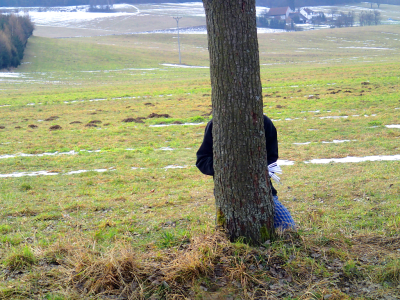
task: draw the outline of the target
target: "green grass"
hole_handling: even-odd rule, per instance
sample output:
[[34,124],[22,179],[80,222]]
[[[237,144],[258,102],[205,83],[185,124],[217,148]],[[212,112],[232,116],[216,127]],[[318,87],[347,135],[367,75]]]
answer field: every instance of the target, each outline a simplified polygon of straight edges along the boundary
[[[24,61],[29,62],[18,69],[23,77],[0,81],[0,128],[0,155],[16,155],[9,158],[1,158],[0,174],[45,171],[59,174],[48,176],[0,177],[0,298],[19,299],[38,297],[45,299],[79,299],[85,293],[82,284],[98,293],[105,293],[94,284],[102,281],[101,272],[115,276],[128,262],[136,266],[139,297],[149,298],[153,292],[166,297],[178,291],[189,298],[224,297],[229,294],[245,296],[244,288],[256,295],[270,288],[277,293],[284,290],[288,299],[305,299],[311,292],[318,299],[330,293],[339,299],[378,297],[387,294],[395,295],[398,288],[400,161],[316,164],[304,163],[313,159],[379,155],[399,155],[400,130],[385,128],[390,124],[400,124],[399,60],[398,25],[377,27],[336,29],[321,31],[259,35],[261,70],[265,112],[274,122],[278,131],[280,158],[294,161],[295,165],[283,166],[282,184],[277,186],[280,199],[291,212],[299,228],[299,234],[261,249],[219,241],[213,244],[215,213],[212,179],[200,174],[195,165],[195,154],[202,140],[205,125],[150,127],[155,124],[188,123],[206,123],[210,118],[211,92],[208,69],[180,69],[159,65],[163,63],[177,63],[176,51],[171,46],[171,37],[160,35],[139,35],[65,39],[30,38]],[[183,63],[199,66],[208,66],[207,40],[203,35],[184,35]],[[369,47],[384,47],[392,50],[363,50],[365,40],[375,41]],[[211,271],[221,264],[225,285]],[[123,119],[144,117],[143,123],[125,123]],[[151,113],[168,114],[171,118],[148,118]],[[374,287],[370,295],[363,291],[363,282]],[[91,283],[80,277],[86,274],[93,279]],[[61,130],[49,130],[52,125],[61,125]],[[115,280],[133,281],[122,275]],[[342,143],[326,143],[334,140],[349,140]],[[184,167],[177,169],[166,169],[167,165]],[[97,127],[84,126],[95,120]],[[110,291],[118,294],[119,288],[115,286]],[[282,276],[286,281],[278,288]]]

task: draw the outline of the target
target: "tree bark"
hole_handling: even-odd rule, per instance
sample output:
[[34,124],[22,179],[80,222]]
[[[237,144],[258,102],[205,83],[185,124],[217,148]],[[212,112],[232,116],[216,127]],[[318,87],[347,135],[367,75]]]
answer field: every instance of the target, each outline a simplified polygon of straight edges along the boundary
[[232,242],[242,237],[248,243],[257,244],[274,238],[275,234],[273,223],[274,209],[268,173],[266,144],[263,121],[263,108],[256,21],[255,0],[203,0],[206,15],[210,61],[210,69],[212,92],[213,120],[213,150],[215,194],[217,214],[217,225],[222,226],[228,233]]

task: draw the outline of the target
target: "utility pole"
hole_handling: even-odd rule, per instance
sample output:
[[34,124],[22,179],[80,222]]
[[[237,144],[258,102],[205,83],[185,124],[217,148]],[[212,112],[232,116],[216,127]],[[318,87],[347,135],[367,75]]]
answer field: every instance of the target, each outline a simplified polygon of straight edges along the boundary
[[178,41],[179,57],[179,64],[181,64],[181,59],[180,44],[179,28],[179,20],[183,17],[172,17],[176,20],[177,24],[178,36]]

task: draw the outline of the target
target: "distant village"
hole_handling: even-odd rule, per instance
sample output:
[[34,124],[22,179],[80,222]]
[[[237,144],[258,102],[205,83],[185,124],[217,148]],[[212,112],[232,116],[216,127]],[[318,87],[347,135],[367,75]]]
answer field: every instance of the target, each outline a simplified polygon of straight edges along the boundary
[[274,7],[263,13],[257,18],[257,26],[276,29],[297,30],[314,29],[315,26],[332,28],[349,27],[357,25],[360,26],[368,26],[380,24],[380,12],[376,10],[362,11],[361,13],[357,14],[353,12],[340,12],[336,9],[332,8],[329,14],[319,11],[315,11],[309,8],[304,7],[293,10],[289,6],[285,7]]

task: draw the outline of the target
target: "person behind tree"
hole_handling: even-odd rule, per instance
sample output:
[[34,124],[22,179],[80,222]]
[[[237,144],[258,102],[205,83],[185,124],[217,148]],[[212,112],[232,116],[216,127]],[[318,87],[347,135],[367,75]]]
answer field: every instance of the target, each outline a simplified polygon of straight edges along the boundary
[[[279,182],[279,177],[274,173],[281,173],[281,168],[277,165],[278,155],[278,149],[277,132],[275,127],[270,119],[264,115],[264,124],[266,143],[267,159],[270,178],[272,177],[275,181]],[[197,157],[196,166],[203,174],[212,176],[214,175],[213,160],[213,143],[212,130],[213,122],[212,120],[208,122],[206,127],[203,141],[196,155]],[[270,182],[271,190],[275,206],[274,227],[281,229],[295,229],[295,223],[290,213],[278,200],[277,191],[273,186],[271,180]]]

